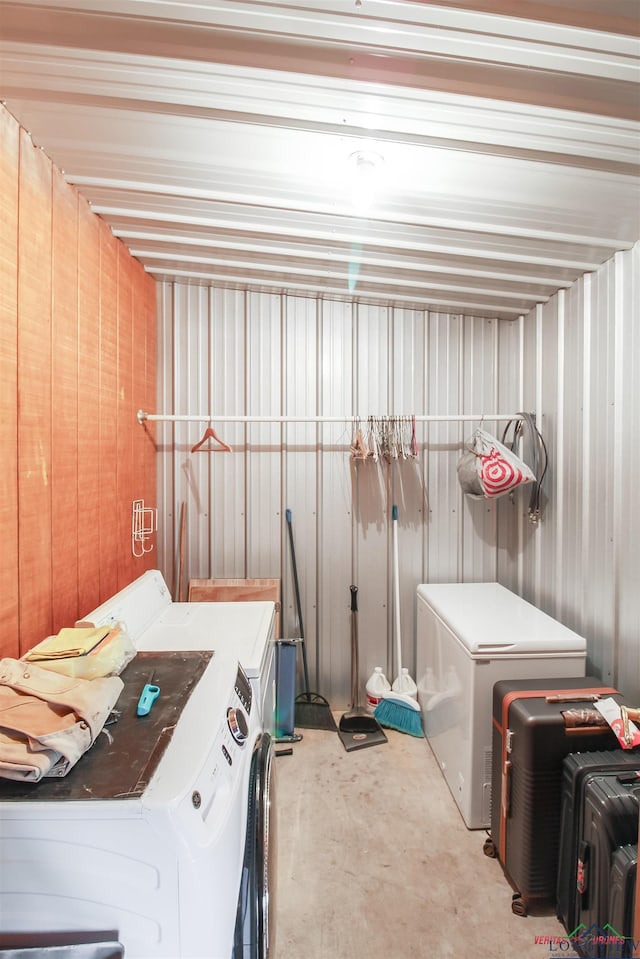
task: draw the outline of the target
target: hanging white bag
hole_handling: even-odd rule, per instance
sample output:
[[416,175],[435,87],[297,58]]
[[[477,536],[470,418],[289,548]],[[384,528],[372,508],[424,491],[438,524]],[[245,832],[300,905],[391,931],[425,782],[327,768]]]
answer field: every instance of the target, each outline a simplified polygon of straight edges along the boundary
[[478,427],[467,447],[467,452],[462,456],[457,465],[457,471],[460,484],[464,493],[475,499],[496,498],[504,495],[519,486],[537,481],[535,475],[525,462],[489,433]]

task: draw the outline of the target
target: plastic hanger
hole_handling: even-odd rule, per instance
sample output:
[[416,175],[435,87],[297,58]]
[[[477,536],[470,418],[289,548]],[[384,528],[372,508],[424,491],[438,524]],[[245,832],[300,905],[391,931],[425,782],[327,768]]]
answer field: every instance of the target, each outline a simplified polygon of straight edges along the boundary
[[365,442],[362,430],[359,419],[357,422],[357,429],[356,438],[351,447],[351,451],[353,459],[359,459],[366,460],[369,454],[369,451]]
[[211,439],[219,445],[213,448],[209,447],[208,449],[202,451],[217,452],[232,452],[232,448],[220,438],[212,427],[208,425],[200,441],[191,448],[191,452],[194,453],[200,450],[209,439]]

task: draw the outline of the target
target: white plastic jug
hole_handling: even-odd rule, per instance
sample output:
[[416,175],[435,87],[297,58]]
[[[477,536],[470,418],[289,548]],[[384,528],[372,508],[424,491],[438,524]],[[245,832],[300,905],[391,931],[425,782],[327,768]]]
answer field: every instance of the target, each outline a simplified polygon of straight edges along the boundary
[[409,674],[408,668],[403,666],[401,674],[394,682],[392,687],[394,692],[401,692],[417,700],[417,688],[416,684]]
[[372,714],[380,701],[384,692],[389,691],[391,687],[380,666],[376,666],[373,673],[366,684],[366,707]]

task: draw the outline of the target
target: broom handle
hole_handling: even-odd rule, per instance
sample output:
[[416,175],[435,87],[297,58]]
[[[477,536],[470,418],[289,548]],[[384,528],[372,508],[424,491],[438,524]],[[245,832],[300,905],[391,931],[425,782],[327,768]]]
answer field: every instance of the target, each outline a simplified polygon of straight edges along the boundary
[[399,575],[398,542],[397,528],[398,518],[398,509],[396,505],[392,505],[392,512],[393,542],[393,563],[394,585],[394,604],[395,626],[396,650],[396,660],[397,676],[401,680],[402,671],[401,652],[401,631],[400,614],[399,591]]
[[304,632],[299,584],[295,550],[292,526],[292,511],[286,508],[286,521],[288,530],[295,596],[300,637],[303,663],[304,687],[304,691],[309,698],[310,693],[310,688],[306,647]]
[[359,690],[359,649],[357,615],[358,611],[357,598],[358,587],[355,585],[350,585],[351,601],[351,692],[352,710],[357,710],[360,708]]

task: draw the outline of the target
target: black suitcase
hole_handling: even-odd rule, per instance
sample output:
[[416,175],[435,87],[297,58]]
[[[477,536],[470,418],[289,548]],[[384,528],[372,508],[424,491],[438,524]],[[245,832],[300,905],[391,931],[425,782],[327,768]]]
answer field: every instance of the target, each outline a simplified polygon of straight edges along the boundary
[[609,918],[609,890],[613,855],[619,846],[638,843],[638,795],[640,788],[637,777],[623,773],[598,773],[585,781],[581,836],[577,852],[575,929],[582,934],[572,936],[572,943],[579,954],[594,959],[605,956],[607,948],[614,948],[616,936]]
[[612,859],[609,894],[609,924],[612,928],[612,933],[622,939],[620,946],[612,941],[605,950],[606,959],[626,959],[634,955],[633,928],[633,920],[638,849],[637,844],[620,846],[614,853]]
[[578,925],[577,912],[577,879],[578,847],[582,837],[585,784],[598,774],[626,774],[635,776],[640,769],[640,751],[614,749],[609,751],[579,752],[568,755],[563,762],[560,836],[557,899],[557,915],[570,935]]
[[595,676],[574,678],[514,680],[501,680],[493,686],[493,704],[491,837],[484,844],[485,855],[498,857],[513,888],[512,909],[515,914],[525,916],[533,899],[555,901],[557,875],[561,801],[562,763],[566,755],[577,750],[614,749],[619,742],[608,726],[581,725],[568,727],[564,713],[568,710],[588,708],[588,712],[599,719],[592,702],[599,697],[613,696],[622,703],[619,692],[605,685]]

